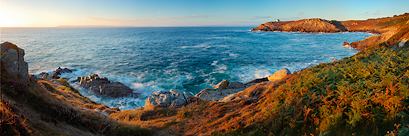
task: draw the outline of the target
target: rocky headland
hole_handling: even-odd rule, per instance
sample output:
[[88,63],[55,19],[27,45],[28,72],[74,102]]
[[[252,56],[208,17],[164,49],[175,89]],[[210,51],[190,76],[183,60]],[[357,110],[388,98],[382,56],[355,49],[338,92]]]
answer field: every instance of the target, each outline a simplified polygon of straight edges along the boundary
[[[356,49],[363,50],[368,48],[373,45],[377,45],[386,42],[393,36],[397,34],[402,33],[399,28],[406,22],[406,24],[409,18],[409,12],[401,15],[392,17],[380,18],[376,19],[360,20],[354,20],[342,21],[319,19],[321,18],[304,19],[296,21],[268,22],[262,24],[257,27],[253,28],[252,31],[272,31],[295,32],[302,32],[315,33],[322,32],[326,33],[347,32],[366,32],[378,34],[370,37],[364,40],[346,44]],[[403,39],[395,39],[400,41],[409,36],[407,34],[404,36],[399,36]],[[391,42],[387,43],[384,43],[389,45]]]

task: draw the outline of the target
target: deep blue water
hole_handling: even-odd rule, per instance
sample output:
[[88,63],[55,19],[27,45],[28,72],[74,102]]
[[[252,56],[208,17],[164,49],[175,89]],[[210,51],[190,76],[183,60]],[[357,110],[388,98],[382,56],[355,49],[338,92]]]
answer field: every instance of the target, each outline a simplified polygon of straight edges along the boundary
[[282,68],[287,68],[292,72],[324,62],[333,62],[332,58],[339,59],[357,54],[358,50],[342,47],[344,41],[352,42],[362,40],[371,35],[363,33],[298,33],[276,32],[252,32],[250,27],[152,27],[140,28],[133,28],[1,28],[1,42],[8,41],[14,43],[26,51],[25,61],[29,63],[29,70],[33,75],[45,71],[51,71],[61,66],[76,69],[73,74],[65,74],[64,77],[70,77],[85,76],[92,73],[96,73],[113,81],[119,81],[143,94],[140,98],[120,98],[116,99],[100,97],[83,90],[83,94],[98,102],[102,102],[112,107],[117,106],[123,109],[132,109],[144,105],[145,98],[154,91],[161,90],[178,89],[196,94],[204,88],[211,88],[219,82],[223,80],[247,82],[257,78],[265,77]]

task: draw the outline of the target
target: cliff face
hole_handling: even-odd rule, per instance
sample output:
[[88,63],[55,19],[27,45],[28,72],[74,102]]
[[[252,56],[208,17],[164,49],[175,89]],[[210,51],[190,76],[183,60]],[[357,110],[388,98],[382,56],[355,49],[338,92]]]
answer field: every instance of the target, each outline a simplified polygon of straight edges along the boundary
[[28,63],[24,61],[24,57],[25,53],[23,49],[19,48],[15,45],[11,43],[7,42],[5,42],[1,44],[1,51],[0,56],[1,54],[1,68],[17,76],[20,76],[27,80],[29,80],[28,71]]
[[252,31],[273,31],[296,32],[310,32],[314,33],[319,32],[333,33],[338,32],[368,32],[380,34],[368,38],[364,40],[351,43],[350,46],[356,49],[363,50],[373,45],[377,45],[383,43],[388,41],[393,43],[386,43],[383,46],[390,46],[403,39],[396,39],[392,42],[390,38],[397,34],[400,35],[394,37],[403,37],[401,35],[407,33],[407,30],[405,30],[405,24],[409,19],[409,12],[401,15],[392,17],[380,18],[376,19],[360,20],[338,21],[333,20],[329,21],[327,20],[315,18],[311,19],[306,19],[295,21],[273,22],[268,22],[257,27],[252,29]]

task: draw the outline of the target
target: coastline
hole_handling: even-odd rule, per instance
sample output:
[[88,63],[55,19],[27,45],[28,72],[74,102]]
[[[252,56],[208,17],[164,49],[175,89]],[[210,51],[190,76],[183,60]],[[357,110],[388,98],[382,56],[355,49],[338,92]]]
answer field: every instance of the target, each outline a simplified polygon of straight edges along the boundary
[[[358,54],[328,63],[321,63],[310,68],[285,74],[282,78],[272,81],[268,79],[255,79],[255,81],[244,88],[242,84],[222,81],[213,89],[209,89],[200,94],[212,93],[216,94],[229,89],[240,89],[235,93],[231,93],[216,101],[211,96],[203,100],[197,97],[191,97],[180,92],[176,90],[170,90],[166,92],[157,92],[157,96],[166,95],[172,98],[172,105],[160,105],[130,110],[121,110],[96,103],[83,96],[74,88],[62,79],[40,80],[30,76],[28,81],[19,75],[15,76],[8,73],[2,65],[2,91],[7,95],[5,100],[12,100],[12,105],[2,99],[2,107],[7,106],[7,115],[25,124],[23,120],[12,116],[27,115],[29,119],[24,130],[29,128],[40,131],[32,121],[41,122],[48,129],[64,130],[65,125],[74,126],[71,131],[75,130],[73,134],[84,134],[89,131],[98,134],[110,135],[125,134],[130,135],[134,134],[157,135],[163,134],[172,135],[183,134],[190,135],[201,134],[205,135],[224,134],[284,134],[300,135],[306,133],[319,134],[324,131],[333,135],[341,133],[359,135],[367,134],[382,135],[390,132],[397,133],[408,129],[408,118],[406,109],[408,95],[407,90],[409,76],[407,72],[409,45],[409,19],[407,21],[383,30],[388,30],[378,35],[369,37],[364,40],[350,43],[353,48],[363,49]],[[187,103],[178,105],[182,96]],[[27,107],[35,107],[36,111],[26,111]],[[102,80],[103,78],[90,77],[89,79]],[[168,99],[157,99],[162,102]],[[393,124],[403,124],[397,127]],[[131,128],[125,124],[132,124]],[[24,87],[17,87],[17,84]],[[18,110],[8,110],[13,108]]]
[[[398,24],[404,24],[409,18],[409,13],[405,13],[398,16],[380,18],[376,19],[358,20],[339,21],[333,20],[329,21],[324,19],[317,18],[309,19],[304,19],[296,21],[271,22],[267,22],[259,26],[252,29],[251,31],[280,31],[289,32],[312,33],[321,33],[319,32],[328,33],[351,32],[363,32],[379,34],[367,38],[367,39],[350,43],[349,45],[355,49],[361,50],[361,51],[366,49],[373,45],[376,45],[384,43],[394,35],[398,33],[399,27],[402,25],[395,25]],[[386,46],[390,46],[389,44]]]

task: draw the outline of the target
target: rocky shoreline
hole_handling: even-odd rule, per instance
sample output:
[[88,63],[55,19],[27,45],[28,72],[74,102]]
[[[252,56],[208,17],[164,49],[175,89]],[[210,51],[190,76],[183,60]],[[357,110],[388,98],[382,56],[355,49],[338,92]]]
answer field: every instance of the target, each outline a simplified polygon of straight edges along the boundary
[[328,20],[317,18],[297,20],[298,21],[267,22],[256,27],[250,31],[276,31],[289,32],[312,33],[317,33],[321,32],[326,33],[351,32],[366,32],[378,34],[367,38],[365,40],[359,41],[354,42],[347,44],[353,48],[360,50],[364,50],[371,47],[369,46],[385,43],[394,35],[399,33],[399,25],[393,25],[400,21],[407,21],[408,13],[406,13],[401,15],[392,17],[388,17],[376,19],[360,20],[350,20],[346,21]]
[[[145,108],[150,109],[156,106],[169,106],[175,108],[188,104],[192,100],[223,102],[227,102],[240,99],[254,98],[261,92],[246,92],[246,89],[256,84],[271,83],[284,78],[291,73],[288,69],[283,69],[278,71],[277,71],[271,76],[254,80],[247,83],[236,82],[232,82],[225,80],[216,85],[215,88],[210,88],[204,89],[195,95],[175,89],[164,91],[158,91],[149,95],[145,102]],[[373,27],[370,29],[361,29],[356,21],[330,21],[317,18],[305,19],[297,21],[271,22],[268,22],[252,29],[252,31],[275,31],[298,32],[332,32],[361,31],[370,31],[380,33],[380,35],[373,36],[361,41],[353,42],[352,43],[344,42],[343,45],[348,45],[357,49],[363,49],[367,48],[374,43],[380,43],[390,38],[393,34],[398,33],[392,28],[383,28]],[[70,82],[97,94],[106,97],[125,97],[123,96],[137,97],[141,96],[139,90],[135,90],[119,82],[113,81],[115,82],[110,81],[105,77],[100,78],[97,74],[93,74],[86,76],[78,77]],[[2,44],[2,54],[4,54],[4,61],[2,60],[5,66],[9,66],[9,71],[23,77],[29,73],[23,71],[28,71],[27,64],[24,60],[24,51],[11,43],[6,42]],[[60,79],[60,75],[63,73],[70,73],[75,70],[60,67],[50,73],[43,72],[38,75],[32,75],[40,80],[47,80]],[[405,45],[407,40],[403,39],[398,45]],[[13,61],[19,62],[16,65],[11,65]],[[12,70],[19,69],[19,73]],[[11,56],[19,56],[17,57],[9,57]]]
[[[52,72],[29,76],[27,62],[24,61],[24,50],[11,43],[3,43],[1,52],[2,90],[1,102],[2,114],[5,118],[1,120],[3,127],[2,133],[14,131],[18,134],[45,135],[103,135],[237,135],[245,134],[254,135],[276,134],[281,135],[300,135],[305,134],[318,135],[324,132],[330,135],[380,135],[391,134],[406,135],[409,129],[407,113],[408,97],[407,90],[409,77],[408,72],[409,41],[409,21],[405,20],[397,29],[382,33],[378,39],[366,38],[375,41],[358,41],[362,42],[380,42],[388,32],[391,36],[378,48],[365,50],[353,56],[338,60],[333,63],[322,64],[293,73],[286,69],[278,70],[271,76],[254,80],[247,83],[233,82],[224,80],[212,88],[205,89],[195,95],[175,89],[153,92],[146,101],[145,108],[121,111],[92,101],[80,94],[77,90],[67,83],[67,79],[61,78],[61,73],[68,73],[75,71],[67,68],[58,68]],[[72,82],[103,96],[118,97],[133,94],[138,97],[138,91],[121,91],[130,89],[121,83],[111,81],[107,78],[92,74],[84,77],[78,77]]]
[[[224,102],[228,102],[234,100],[251,98],[249,97],[238,97],[238,94],[242,93],[247,88],[253,85],[266,82],[274,82],[283,78],[292,73],[286,68],[277,71],[269,77],[255,79],[246,83],[242,83],[237,81],[231,82],[224,80],[217,84],[214,89],[210,88],[204,89],[195,95],[191,93],[182,91],[175,89],[157,91],[149,95],[145,102],[144,109],[154,109],[155,106],[177,108],[188,104],[193,101],[203,101]],[[110,81],[105,77],[100,77],[96,74],[92,74],[87,76],[78,77],[74,80],[70,81],[70,83],[78,85],[78,86],[102,96],[107,97],[111,97],[115,98],[120,97],[132,97],[136,98],[140,96],[139,90],[134,90],[127,86],[119,82],[115,81]],[[37,75],[30,75],[40,80],[44,80],[51,81],[63,79],[63,80],[67,81],[70,79],[64,78],[60,78],[61,73],[73,73],[74,69],[63,68],[59,67],[54,71],[50,73],[43,72]],[[62,84],[59,82],[55,81],[54,84]]]
[[[100,77],[96,74],[92,74],[87,76],[78,77],[70,82],[73,83],[96,94],[107,97],[126,97],[124,96],[131,97],[139,97],[140,93],[136,90],[132,89],[129,87],[119,82],[115,81],[109,81],[108,78],[104,77]],[[64,68],[59,67],[54,71],[50,73],[43,72],[38,75],[32,75],[32,77],[35,77],[40,80],[51,80],[55,79],[56,80],[60,79],[60,75],[63,73],[71,73],[75,70],[72,69]],[[67,81],[70,79],[62,78]]]

